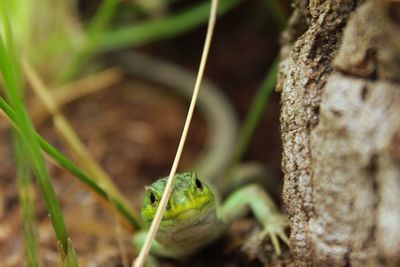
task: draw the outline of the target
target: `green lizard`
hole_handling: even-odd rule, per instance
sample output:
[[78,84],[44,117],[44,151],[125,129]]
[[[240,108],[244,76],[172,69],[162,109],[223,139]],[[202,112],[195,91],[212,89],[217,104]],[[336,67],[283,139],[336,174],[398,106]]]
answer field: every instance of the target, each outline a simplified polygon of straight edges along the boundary
[[[234,185],[242,183],[236,180],[215,179],[221,173],[226,172],[232,160],[231,148],[235,145],[238,125],[234,110],[218,88],[209,81],[204,80],[199,102],[199,108],[211,130],[210,138],[206,146],[204,156],[196,168],[202,176],[212,181],[212,190],[192,172],[177,174],[169,206],[165,213],[151,251],[153,255],[178,259],[188,257],[222,235],[230,224],[236,219],[251,210],[264,228],[262,235],[269,235],[276,253],[281,253],[278,237],[288,245],[288,239],[284,232],[288,222],[287,218],[278,212],[273,202],[263,189],[257,185],[249,185],[235,191],[220,206],[219,193],[224,194]],[[146,55],[130,51],[113,57],[127,72],[134,76],[140,76],[163,85],[186,98],[190,98],[192,94],[191,88],[196,77],[186,70],[174,64]],[[162,178],[148,187],[143,201],[142,216],[143,221],[149,225],[153,219],[166,183],[166,178]],[[139,252],[146,238],[146,231],[141,231],[134,235],[134,243]],[[246,172],[240,176],[251,177]],[[240,167],[241,171],[247,168]]]
[[[276,254],[280,255],[281,251],[278,237],[288,245],[288,239],[284,231],[288,223],[287,218],[278,212],[273,202],[262,188],[255,184],[248,185],[232,193],[222,205],[218,206],[218,201],[210,188],[199,179],[194,171],[177,174],[173,187],[173,191],[166,210],[163,216],[156,238],[151,249],[151,254],[159,256],[180,259],[185,258],[193,254],[201,248],[210,243],[222,235],[229,225],[236,219],[246,214],[250,209],[264,228],[263,235],[269,235]],[[149,225],[153,219],[166,184],[167,178],[162,178],[147,187],[141,212],[143,221]],[[135,247],[141,247],[146,237],[146,232],[140,232],[134,238]]]

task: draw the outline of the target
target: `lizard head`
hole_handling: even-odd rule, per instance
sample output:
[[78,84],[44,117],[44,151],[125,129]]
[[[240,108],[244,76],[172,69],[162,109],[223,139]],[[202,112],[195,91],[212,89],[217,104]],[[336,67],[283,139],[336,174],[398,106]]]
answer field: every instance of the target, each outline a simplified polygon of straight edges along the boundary
[[[171,196],[163,216],[160,227],[179,226],[190,225],[199,223],[209,217],[211,213],[215,214],[215,198],[212,192],[208,186],[198,179],[196,172],[186,172],[176,175]],[[158,180],[148,187],[147,186],[141,211],[142,218],[145,223],[149,225],[153,220],[167,182],[167,177]]]

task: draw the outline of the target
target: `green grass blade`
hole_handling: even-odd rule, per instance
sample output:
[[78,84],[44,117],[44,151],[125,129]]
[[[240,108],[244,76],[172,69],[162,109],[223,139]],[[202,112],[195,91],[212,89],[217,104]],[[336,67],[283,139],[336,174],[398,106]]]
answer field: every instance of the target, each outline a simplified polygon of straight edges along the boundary
[[89,60],[95,53],[95,49],[97,45],[99,39],[104,32],[108,24],[114,15],[118,5],[119,0],[104,0],[101,4],[96,13],[90,22],[87,28],[86,37],[85,43],[79,51],[74,54],[72,54],[72,58],[70,62],[63,72],[61,72],[59,80],[62,84],[63,83],[70,80],[76,76],[84,68],[86,64]]
[[[132,213],[129,209],[116,199],[110,198],[109,194],[102,188],[92,179],[88,176],[82,171],[71,161],[39,135],[36,132],[36,137],[38,142],[43,150],[54,160],[61,166],[88,186],[101,197],[107,201],[111,202],[121,215],[131,224],[133,228],[137,229],[141,229],[143,227],[142,224],[136,215]],[[5,100],[0,97],[0,107],[12,122],[16,123],[16,115],[13,109],[9,106]],[[19,127],[16,129],[20,131]]]
[[[7,15],[4,0],[0,2],[1,19],[3,26],[3,35],[0,36],[0,68],[3,78],[4,87],[11,105],[15,111],[16,123],[20,128],[20,132],[22,147],[37,178],[43,195],[56,236],[59,241],[63,246],[63,250],[67,253],[68,237],[60,206],[52,185],[40,148],[35,136],[35,131],[29,117],[23,102],[21,94],[22,88],[22,78],[19,72],[19,65],[17,61],[12,39],[12,33],[8,23]],[[4,35],[8,40],[4,41]]]
[[[238,144],[234,152],[234,156],[232,160],[231,167],[236,166],[239,162],[246,150],[253,136],[263,112],[274,89],[277,81],[279,59],[278,55],[274,61],[267,74],[252,103],[239,133]],[[283,8],[282,2],[278,0],[264,0],[264,3],[268,10],[274,17],[279,30],[283,30],[286,25],[288,18]]]
[[[104,1],[89,26],[87,32],[87,39],[86,43],[79,52],[74,55],[69,65],[61,74],[59,78],[59,82],[64,82],[69,80],[76,76],[92,56],[97,52],[101,52],[143,45],[155,41],[176,36],[196,28],[206,23],[209,15],[210,3],[206,2],[187,9],[177,14],[172,15],[153,21],[147,21],[130,26],[120,28],[106,31],[106,25],[112,17],[116,9],[117,4],[116,0]],[[221,2],[218,12],[221,15],[227,12],[240,3],[240,0],[226,0]]]
[[94,39],[105,30],[109,22],[113,16],[116,10],[117,5],[121,1],[117,0],[104,0],[101,4],[93,18],[91,20],[88,26],[87,31],[89,38],[94,38]]
[[66,255],[63,250],[59,246],[59,250],[62,256],[62,267],[77,267],[79,266],[76,253],[74,249],[70,240],[69,238],[68,241],[68,247]]
[[[238,144],[234,152],[234,155],[231,166],[235,166],[239,162],[246,150],[254,134],[263,112],[274,89],[277,81],[279,58],[279,56],[277,56],[269,70],[260,88],[259,88],[243,124],[240,131]],[[277,24],[280,30],[283,30],[287,22],[287,15],[283,9],[281,1],[275,0],[265,0],[264,3],[269,11],[274,15]]]
[[279,57],[276,57],[266,76],[266,77],[256,95],[254,98],[253,102],[240,131],[238,140],[238,144],[234,153],[233,161],[232,166],[236,165],[240,160],[247,148],[250,142],[259,122],[270,96],[274,90],[276,84],[277,78],[277,74],[279,61]]
[[32,175],[28,160],[26,157],[18,131],[13,131],[14,148],[15,154],[17,174],[19,198],[22,214],[23,233],[25,252],[25,257],[27,266],[36,267],[40,266],[38,254],[37,230],[37,224],[35,218],[35,208]]
[[[106,32],[102,35],[97,46],[98,51],[104,51],[113,50],[141,45],[166,38],[173,37],[196,28],[197,27],[206,23],[209,17],[210,1],[207,1],[194,7],[184,10],[179,13],[153,21],[148,21],[136,24],[131,26],[123,27]],[[218,14],[220,15],[226,13],[238,4],[241,0],[223,0],[219,5]]]

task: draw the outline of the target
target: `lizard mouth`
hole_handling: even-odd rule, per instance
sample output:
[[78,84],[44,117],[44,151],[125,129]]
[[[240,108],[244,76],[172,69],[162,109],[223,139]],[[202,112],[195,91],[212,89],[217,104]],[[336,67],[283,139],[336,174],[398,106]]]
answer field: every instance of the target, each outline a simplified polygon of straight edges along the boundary
[[215,202],[210,200],[206,202],[201,206],[197,208],[190,208],[176,214],[175,219],[182,221],[191,220],[189,219],[195,218],[202,214],[211,208]]
[[179,209],[179,212],[175,212],[171,211],[165,213],[162,220],[162,224],[168,225],[173,223],[173,224],[181,222],[186,222],[195,221],[202,217],[202,215],[204,215],[208,213],[208,211],[211,211],[215,205],[215,201],[214,201],[210,199],[202,204],[201,206],[196,205],[192,206],[187,206],[181,209]]

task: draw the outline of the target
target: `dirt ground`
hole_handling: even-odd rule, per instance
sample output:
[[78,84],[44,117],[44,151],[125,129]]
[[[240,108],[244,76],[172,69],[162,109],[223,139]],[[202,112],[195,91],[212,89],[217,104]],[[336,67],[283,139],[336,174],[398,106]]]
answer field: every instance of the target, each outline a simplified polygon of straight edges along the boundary
[[[150,83],[127,78],[113,87],[70,103],[63,111],[93,155],[115,181],[118,186],[139,211],[144,186],[169,172],[187,109],[187,103]],[[269,30],[271,21],[259,12],[252,16],[261,3],[250,2],[242,5],[219,21],[206,73],[207,77],[219,85],[237,110],[239,117],[243,118],[258,87],[262,81],[268,67],[271,63],[278,48],[276,32]],[[49,167],[72,241],[78,253],[81,266],[122,266],[116,236],[115,217],[78,180],[49,162]],[[6,266],[23,266],[23,245],[21,239],[21,221],[10,140],[5,121],[0,121],[0,240],[0,261]],[[201,252],[188,262],[179,263],[165,259],[161,266],[263,266],[262,262],[270,262],[272,258],[255,259],[251,252],[243,252],[242,248],[256,224],[252,218],[246,218],[234,224],[227,235],[215,244]],[[273,95],[247,153],[245,159],[260,162],[268,166],[276,176],[280,176],[280,142],[278,122],[279,104],[277,96]],[[173,40],[160,42],[140,48],[143,52],[150,53],[175,62],[195,71],[199,60],[204,32],[203,28]],[[59,266],[59,260],[53,232],[40,195],[36,194],[37,218],[39,226],[40,253],[44,266]],[[200,115],[195,115],[190,134],[180,166],[182,170],[190,168],[200,151],[207,135],[207,127]],[[51,126],[51,121],[39,126],[39,132],[58,148],[67,153]],[[127,248],[129,260],[134,258],[129,232],[123,232],[119,237]],[[291,266],[289,251],[280,259],[272,259],[274,266]],[[271,250],[270,244],[263,244],[262,248]]]

